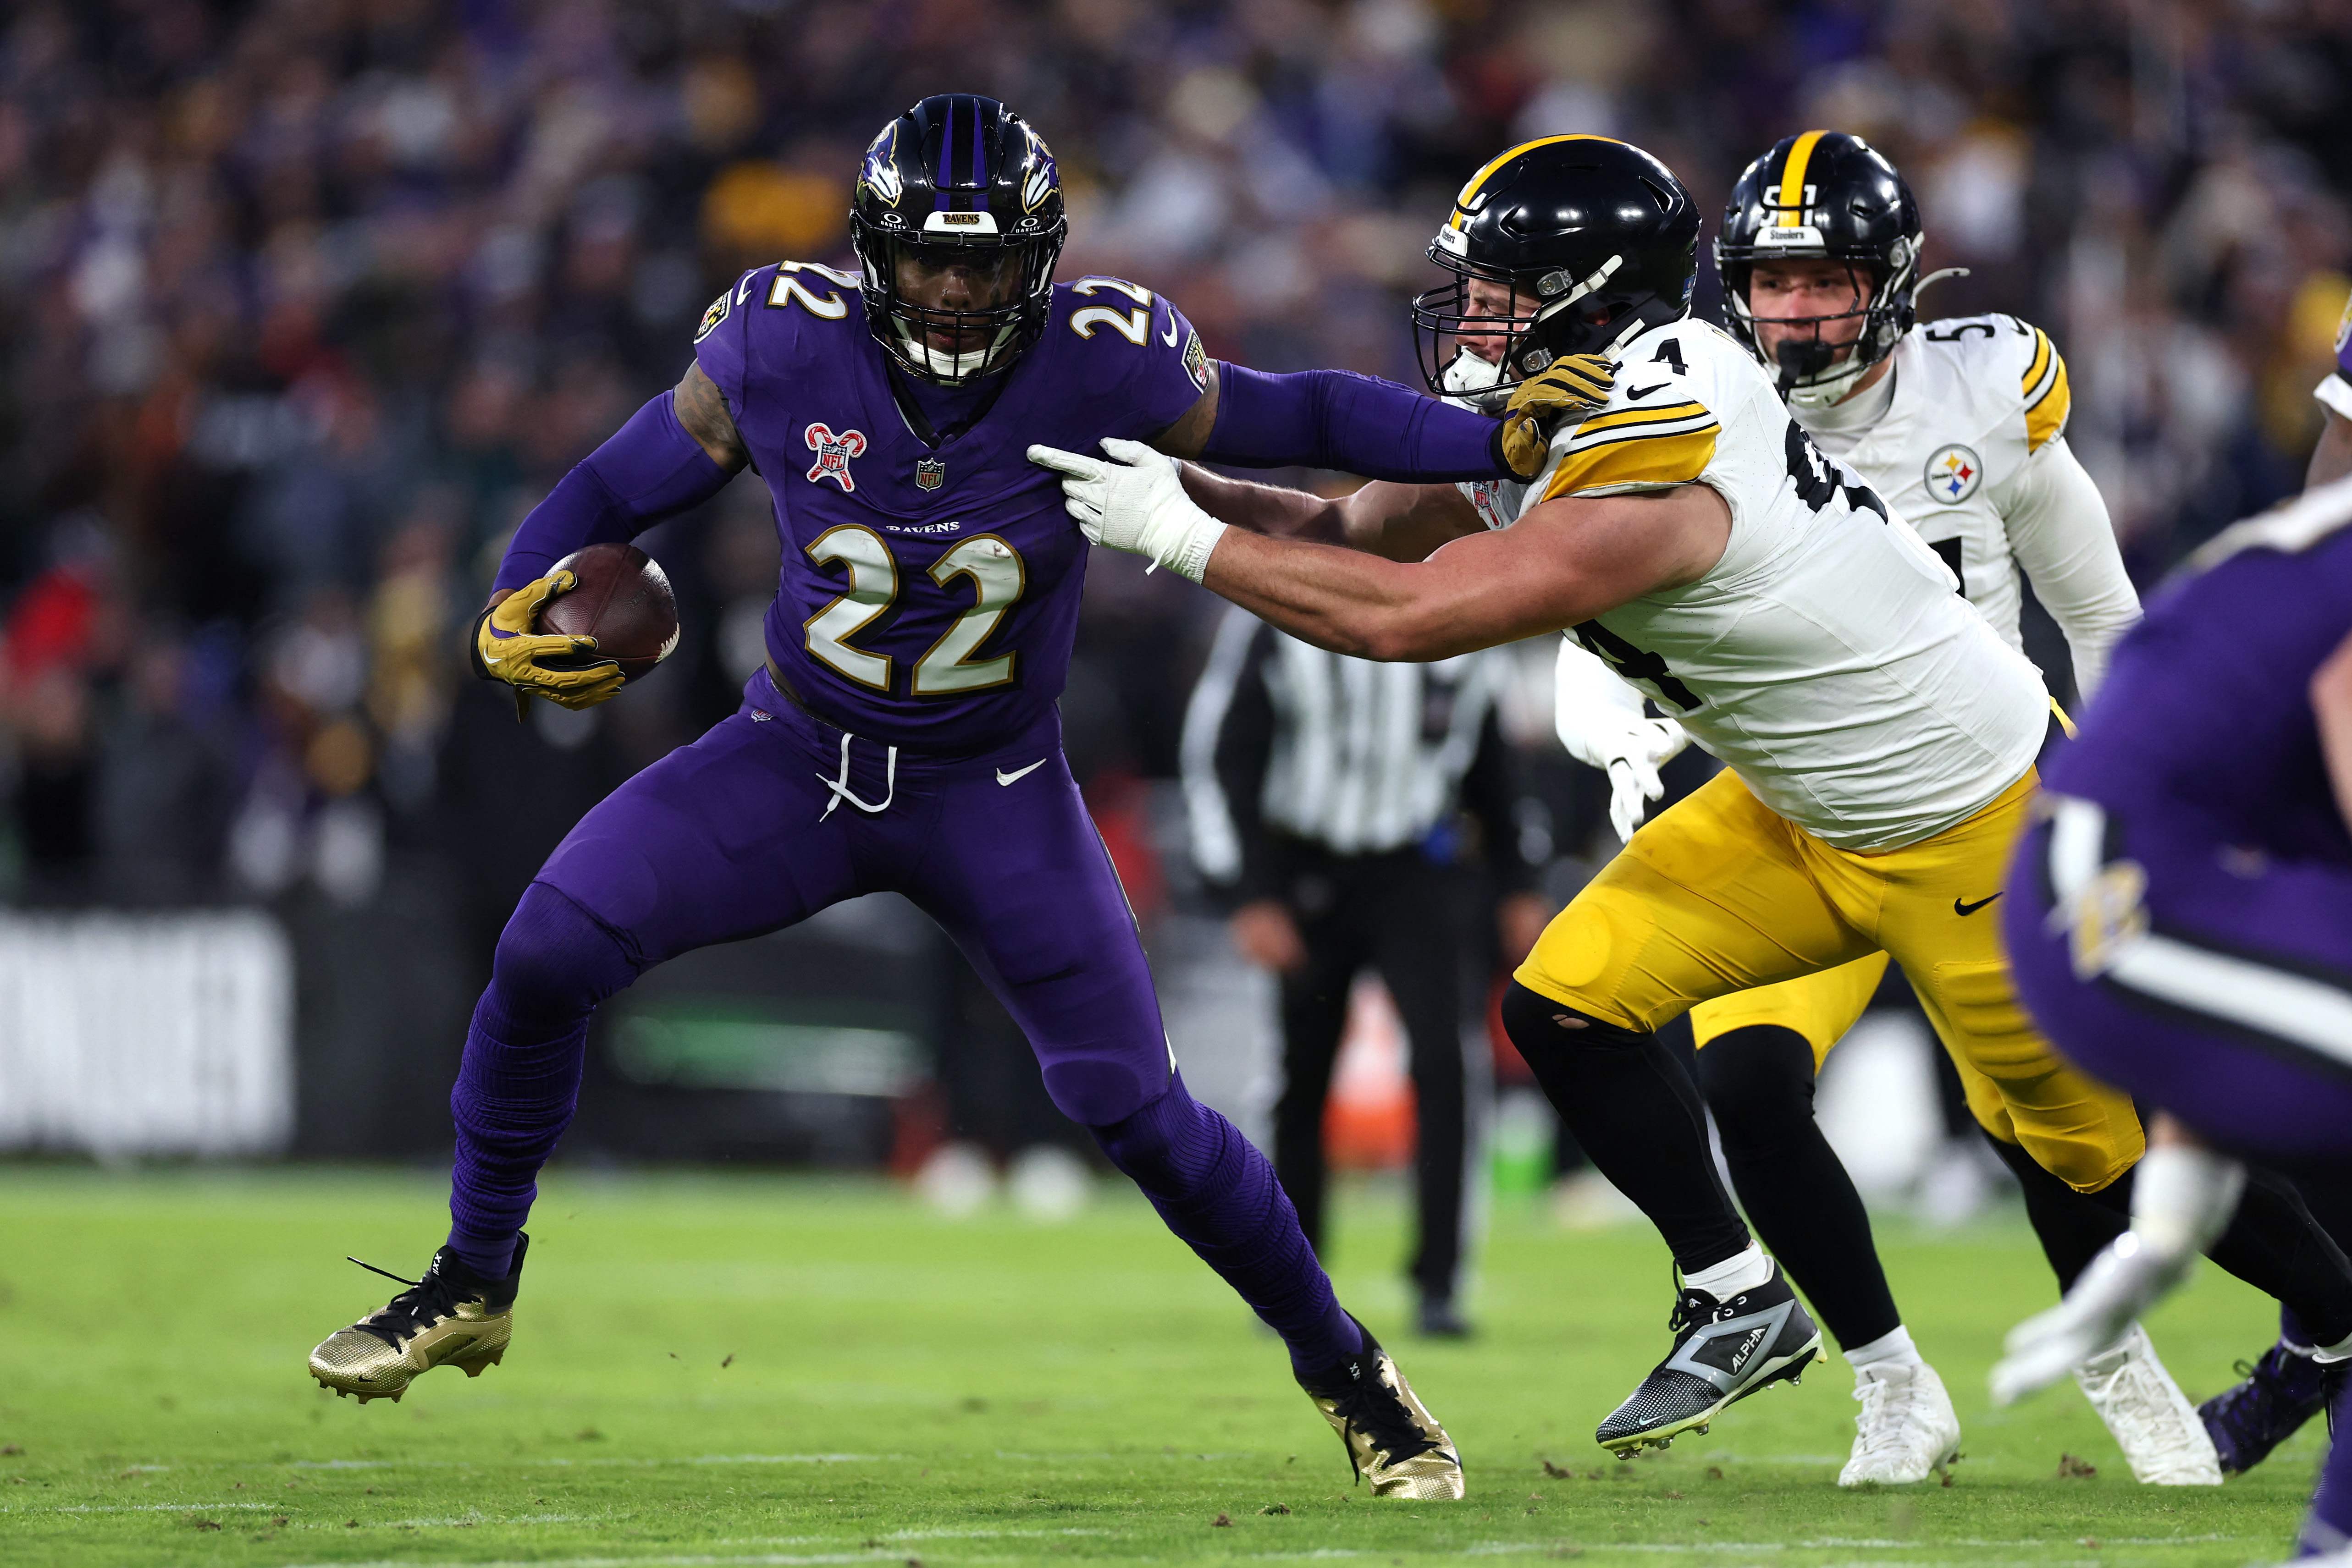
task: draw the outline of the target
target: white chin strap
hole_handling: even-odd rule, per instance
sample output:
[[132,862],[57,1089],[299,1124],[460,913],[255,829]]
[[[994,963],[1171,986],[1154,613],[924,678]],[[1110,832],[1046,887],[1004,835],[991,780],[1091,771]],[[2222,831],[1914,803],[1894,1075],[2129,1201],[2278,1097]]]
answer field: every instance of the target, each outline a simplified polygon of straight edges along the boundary
[[891,324],[903,350],[940,382],[954,383],[978,375],[995,350],[1002,348],[1017,330],[1017,324],[1009,323],[1001,329],[992,344],[985,348],[967,350],[943,350],[935,349],[903,321],[894,320]]

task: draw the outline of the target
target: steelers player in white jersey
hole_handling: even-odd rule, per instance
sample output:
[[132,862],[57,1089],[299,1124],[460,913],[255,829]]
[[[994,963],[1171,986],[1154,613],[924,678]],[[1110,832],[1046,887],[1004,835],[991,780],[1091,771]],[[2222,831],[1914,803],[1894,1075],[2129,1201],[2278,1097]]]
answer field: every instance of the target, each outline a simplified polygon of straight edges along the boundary
[[[1186,469],[1132,442],[1106,441],[1109,459],[1035,447],[1031,458],[1060,473],[1071,513],[1095,542],[1147,556],[1309,643],[1358,657],[1425,662],[1566,628],[1678,719],[1727,769],[1651,824],[1551,923],[1505,995],[1505,1026],[1564,1122],[1601,1171],[1660,1228],[1681,1274],[1669,1354],[1600,1426],[1597,1440],[1624,1456],[1706,1425],[1733,1402],[1802,1372],[1821,1335],[1780,1270],[1755,1243],[1716,1174],[1698,1088],[1654,1030],[1697,1002],[1888,952],[1908,973],[1939,1033],[1995,1087],[2027,1151],[2079,1191],[2115,1188],[2145,1147],[2131,1103],[2059,1062],[2020,1009],[1992,925],[1955,912],[1999,889],[2029,800],[2051,707],[2039,674],[1960,595],[1946,564],[1846,466],[1821,454],[1743,344],[1689,316],[1699,214],[1678,179],[1647,152],[1602,137],[1557,137],[1514,148],[1474,174],[1430,251],[1454,281],[1414,303],[1433,386],[1454,349],[1500,366],[1496,397],[1584,364],[1611,387],[1605,405],[1552,436],[1542,475],[1514,516],[1486,517],[1452,486],[1370,485],[1338,502]],[[2256,1205],[2272,1227],[2242,1261],[2255,1283],[2352,1326],[2352,1267],[2313,1264],[2295,1218]]]
[[[1915,198],[1895,166],[1857,136],[1812,130],[1780,141],[1748,167],[1732,190],[1714,251],[1730,329],[1772,372],[1793,416],[1821,448],[1846,463],[1922,535],[2009,646],[2020,649],[2021,570],[2066,636],[2083,696],[2096,689],[2111,647],[2140,613],[2101,495],[2063,439],[2071,393],[2064,362],[2046,333],[2009,315],[1916,322],[1923,227]],[[1842,1485],[1920,1481],[1958,1441],[1958,1423],[1945,1388],[1901,1322],[1859,1194],[1811,1115],[1815,1074],[1830,1049],[1854,1024],[1885,974],[1884,952],[1814,976],[1702,1002],[1691,1009],[1702,1084],[1742,1207],[1853,1364],[1862,1413]],[[2222,1470],[2199,1415],[2137,1328],[2076,1374],[2141,1482],[2219,1485]],[[1685,738],[1675,721],[1647,717],[1642,697],[1577,644],[1563,641],[1557,685],[1558,730],[1570,752],[1611,776],[1612,821],[1628,838],[1657,790],[1656,768]],[[1970,1107],[2021,1181],[2062,1291],[2119,1230],[2122,1220],[2043,1172],[2020,1146],[1995,1088],[1964,1066]]]

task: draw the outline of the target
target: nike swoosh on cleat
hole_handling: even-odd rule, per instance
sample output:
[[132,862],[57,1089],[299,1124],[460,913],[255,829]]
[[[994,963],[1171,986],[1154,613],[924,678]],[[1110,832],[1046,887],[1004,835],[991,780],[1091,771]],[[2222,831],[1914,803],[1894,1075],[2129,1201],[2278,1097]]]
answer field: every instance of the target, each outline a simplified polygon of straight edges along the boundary
[[1973,903],[1965,903],[1956,896],[1954,906],[1956,915],[1964,917],[1970,915],[1988,905],[2003,894],[2000,891],[1993,894]]
[[995,778],[1000,786],[1010,786],[1043,766],[1046,759],[1042,758],[1009,774],[1001,768],[996,769]]

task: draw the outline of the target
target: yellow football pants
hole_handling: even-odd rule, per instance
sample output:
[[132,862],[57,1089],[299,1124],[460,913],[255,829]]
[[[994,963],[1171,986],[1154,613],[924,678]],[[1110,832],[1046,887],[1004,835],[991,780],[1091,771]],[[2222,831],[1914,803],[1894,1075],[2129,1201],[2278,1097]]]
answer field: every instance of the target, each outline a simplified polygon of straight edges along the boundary
[[1769,810],[1727,769],[1644,827],[1550,925],[1515,977],[1533,991],[1620,1027],[1651,1031],[1696,1005],[1725,998],[1724,1009],[1771,1004],[1738,994],[1812,977],[1816,991],[1782,998],[1781,1023],[1793,1012],[1820,1058],[1875,988],[1877,954],[1901,965],[1930,1021],[1959,1068],[1972,1112],[1996,1136],[2022,1145],[2040,1164],[2081,1191],[2098,1191],[2136,1163],[2145,1149],[2142,1130],[2128,1097],[2067,1067],[2035,1030],[2016,996],[1989,902],[2003,886],[2011,850],[2022,831],[2037,776],[2031,771],[1973,817],[1916,845],[1875,854],[1836,850]]

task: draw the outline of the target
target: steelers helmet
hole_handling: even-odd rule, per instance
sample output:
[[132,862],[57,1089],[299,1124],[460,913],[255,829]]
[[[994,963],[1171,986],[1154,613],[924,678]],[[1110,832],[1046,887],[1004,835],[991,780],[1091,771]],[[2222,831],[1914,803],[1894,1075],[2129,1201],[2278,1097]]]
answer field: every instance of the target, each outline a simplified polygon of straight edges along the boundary
[[[1497,157],[1474,174],[1456,197],[1452,215],[1427,249],[1430,259],[1453,276],[1449,283],[1420,294],[1411,304],[1417,352],[1426,382],[1443,396],[1512,387],[1562,357],[1604,350],[1642,330],[1687,315],[1695,279],[1698,211],[1683,184],[1659,160],[1630,143],[1598,136],[1563,134],[1527,142]],[[1471,350],[1470,342],[1492,343],[1500,337],[1502,352],[1493,365]],[[1482,281],[1503,288],[1492,290],[1475,310],[1472,285]]]
[[[1730,330],[1777,374],[1780,392],[1791,402],[1818,407],[1839,401],[1868,369],[1886,357],[1915,322],[1922,225],[1914,194],[1892,163],[1860,137],[1837,131],[1811,131],[1780,141],[1746,169],[1732,191],[1714,250]],[[1780,343],[1776,356],[1767,356],[1758,339],[1748,292],[1757,263],[1797,256],[1845,262],[1871,277],[1870,298],[1833,315],[1794,319],[1789,325],[1814,327],[1814,336]],[[1863,322],[1860,337],[1843,361],[1818,334],[1823,323],[1857,318]]]
[[[927,97],[881,129],[865,154],[852,198],[850,234],[859,261],[867,326],[892,361],[910,374],[946,386],[1003,371],[1042,334],[1051,308],[1053,276],[1067,227],[1055,160],[1034,128],[999,100],[966,92]],[[1012,284],[1004,298],[983,308],[961,310],[926,308],[901,294],[896,263],[908,250],[938,264],[959,255],[986,260]],[[948,335],[952,344],[977,339],[978,348],[935,349],[931,334]]]

